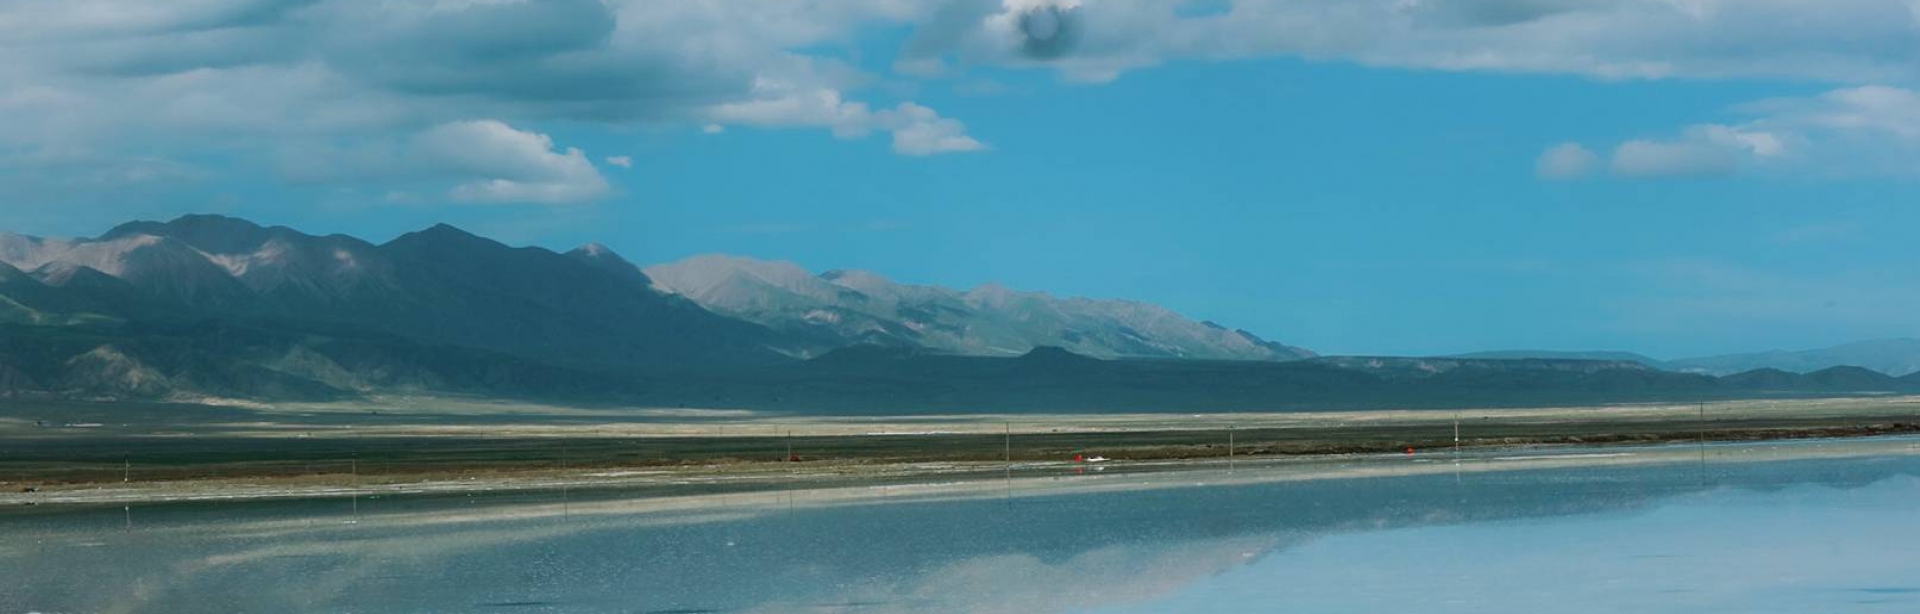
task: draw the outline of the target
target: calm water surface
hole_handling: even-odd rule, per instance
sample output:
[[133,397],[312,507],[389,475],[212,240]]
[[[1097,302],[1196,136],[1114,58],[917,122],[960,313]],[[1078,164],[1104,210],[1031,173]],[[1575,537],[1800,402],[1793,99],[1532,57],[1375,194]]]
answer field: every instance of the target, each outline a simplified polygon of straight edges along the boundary
[[1703,447],[1697,460],[1670,448],[1610,450],[1586,467],[1529,468],[1527,453],[1485,454],[1446,468],[1433,459],[1355,459],[1353,467],[1421,469],[1426,474],[1289,480],[1284,466],[1191,472],[1153,479],[1114,475],[1059,478],[1062,491],[1023,489],[931,498],[898,488],[858,501],[808,492],[739,494],[687,500],[564,500],[548,494],[484,499],[364,500],[332,501],[162,506],[0,514],[0,612],[622,612],[659,614],[713,612],[1140,612],[1920,612],[1920,559],[1910,537],[1920,512],[1920,440],[1884,440]]

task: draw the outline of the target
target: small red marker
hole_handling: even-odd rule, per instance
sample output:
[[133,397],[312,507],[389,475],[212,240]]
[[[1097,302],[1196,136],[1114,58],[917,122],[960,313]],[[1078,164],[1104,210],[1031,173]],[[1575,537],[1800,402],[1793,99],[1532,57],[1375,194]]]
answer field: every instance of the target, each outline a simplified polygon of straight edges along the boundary
[[1405,453],[1408,455],[1413,455],[1414,453],[1414,448],[1410,446],[1406,448]]

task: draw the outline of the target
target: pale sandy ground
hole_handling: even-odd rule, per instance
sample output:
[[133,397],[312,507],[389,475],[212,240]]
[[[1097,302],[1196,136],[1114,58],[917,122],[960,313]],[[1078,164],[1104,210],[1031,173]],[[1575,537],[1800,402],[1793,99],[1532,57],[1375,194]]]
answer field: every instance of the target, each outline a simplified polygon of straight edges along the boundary
[[[1920,419],[1920,396],[1891,397],[1512,409],[1268,413],[881,417],[777,417],[744,412],[666,411],[648,421],[415,424],[322,428],[300,422],[298,415],[332,411],[361,413],[366,407],[294,406],[260,408],[261,421],[220,425],[223,434],[290,437],[471,436],[500,437],[760,437],[791,432],[797,436],[838,436],[1101,432],[1273,428],[1352,428],[1359,434],[1371,426],[1462,423],[1468,437],[1475,421],[1548,424],[1572,420],[1630,423],[1696,419],[1791,418],[1827,418],[1835,425]],[[1015,464],[986,462],[894,463],[845,462],[712,464],[660,468],[502,471],[465,475],[381,476],[377,482],[342,483],[341,477],[226,479],[49,486],[38,492],[0,492],[0,505],[120,504],[140,502],[370,496],[574,489],[627,489],[638,495],[683,493],[725,486],[810,490],[812,498],[949,494],[998,489],[1011,492],[1046,484],[1076,469],[1066,461]],[[1339,456],[1243,459],[1233,463],[1238,473],[1210,480],[1315,479],[1460,471],[1497,471],[1550,466],[1681,462],[1699,451],[1675,444],[1616,453],[1627,446],[1593,446],[1591,454],[1543,455],[1472,452],[1456,459],[1448,452],[1379,456]],[[1100,476],[1075,488],[1111,483],[1190,482],[1199,470],[1215,470],[1228,461],[1121,461],[1088,468]],[[1916,445],[1905,439],[1874,439],[1830,446],[1775,446],[1763,455],[1831,453],[1912,453]],[[541,414],[550,409],[469,401],[451,412]],[[427,406],[384,405],[382,412],[443,415],[447,402]],[[584,412],[629,418],[635,410],[550,408],[556,412]],[[36,432],[31,425],[0,424],[0,432]]]

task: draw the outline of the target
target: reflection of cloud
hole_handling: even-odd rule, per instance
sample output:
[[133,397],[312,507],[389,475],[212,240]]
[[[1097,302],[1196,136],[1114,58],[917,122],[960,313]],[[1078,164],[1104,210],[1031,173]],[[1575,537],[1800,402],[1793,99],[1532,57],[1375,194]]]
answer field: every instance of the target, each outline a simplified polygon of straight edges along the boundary
[[1162,544],[1133,544],[1096,549],[1054,563],[1026,553],[985,556],[963,560],[929,570],[900,583],[875,580],[867,584],[848,586],[838,597],[843,605],[821,604],[807,609],[796,603],[771,602],[748,612],[790,612],[801,609],[826,612],[993,614],[1037,614],[1072,611],[1109,605],[1142,602],[1172,594],[1200,579],[1237,567],[1279,546],[1279,538],[1271,535]]

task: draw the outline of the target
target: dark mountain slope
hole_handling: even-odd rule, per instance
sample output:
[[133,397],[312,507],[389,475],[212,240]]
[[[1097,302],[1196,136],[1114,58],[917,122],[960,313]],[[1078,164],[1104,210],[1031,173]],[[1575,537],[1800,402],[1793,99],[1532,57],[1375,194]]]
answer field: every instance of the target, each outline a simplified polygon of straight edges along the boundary
[[[663,403],[837,413],[1039,412],[1196,412],[1529,406],[1736,398],[1775,393],[1771,389],[1732,387],[1710,376],[1668,372],[1625,361],[1416,359],[1333,357],[1291,362],[1142,359],[1101,360],[1044,347],[1021,357],[1002,358],[940,354],[912,348],[864,346],[838,350],[802,363],[663,383],[647,397]],[[1804,394],[1806,390],[1781,390],[1785,394]]]
[[433,346],[379,333],[276,325],[269,328],[208,320],[197,324],[138,324],[90,327],[0,326],[0,373],[12,373],[16,381],[0,386],[0,395],[132,399],[209,396],[282,400],[328,400],[348,398],[367,392],[456,392],[526,399],[608,400],[634,396],[645,390],[645,379],[560,368],[499,353],[448,346]]
[[513,248],[443,225],[400,237],[378,249],[394,266],[403,295],[376,303],[357,305],[364,323],[444,342],[500,350],[561,364],[602,367],[640,366],[658,368],[764,364],[781,360],[778,338],[764,328],[714,314],[684,299],[659,293],[632,278],[540,248]]
[[166,222],[132,222],[91,240],[51,241],[13,235],[7,244],[14,259],[38,265],[32,273],[47,285],[75,286],[69,294],[106,304],[112,316],[127,320],[189,322],[206,319],[339,326],[386,333],[434,344],[448,344],[509,353],[558,365],[614,370],[704,368],[782,361],[783,340],[761,327],[713,314],[682,298],[657,291],[636,267],[619,267],[536,248],[512,248],[442,224],[377,246],[348,236],[311,236],[285,227],[265,227],[230,217],[197,215]]

